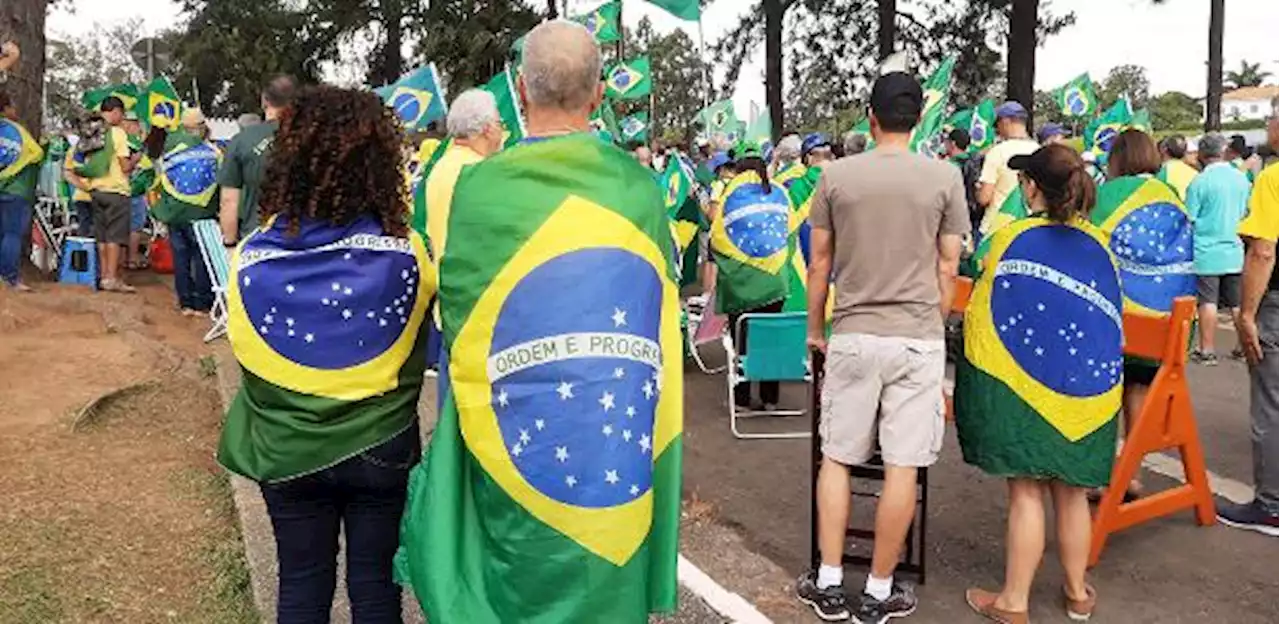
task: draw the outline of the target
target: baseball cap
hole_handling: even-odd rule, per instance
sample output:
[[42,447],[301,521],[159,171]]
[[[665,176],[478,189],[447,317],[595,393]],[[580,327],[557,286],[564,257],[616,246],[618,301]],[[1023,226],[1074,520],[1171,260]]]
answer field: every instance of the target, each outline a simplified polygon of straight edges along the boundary
[[1068,131],[1060,124],[1050,122],[1042,125],[1038,132],[1037,136],[1039,143],[1044,143],[1054,136],[1066,136]]
[[1055,149],[1070,149],[1059,146],[1044,146],[1030,154],[1018,155],[1009,159],[1008,165],[1010,169],[1024,173],[1038,184],[1045,187],[1056,188],[1063,188],[1067,183],[1073,170],[1063,159],[1053,159],[1051,152]]
[[1008,100],[999,106],[996,110],[996,119],[1010,118],[1019,119],[1027,119],[1028,113],[1021,103],[1013,100]]
[[806,155],[813,150],[825,147],[830,147],[831,143],[829,137],[821,132],[814,132],[805,136],[802,142],[801,154]]
[[904,72],[896,71],[879,76],[873,85],[870,100],[872,112],[879,118],[895,118],[902,117],[919,118],[923,105],[923,91],[917,79]]
[[714,172],[724,166],[731,164],[733,162],[725,151],[719,151],[712,155],[708,164],[710,169]]

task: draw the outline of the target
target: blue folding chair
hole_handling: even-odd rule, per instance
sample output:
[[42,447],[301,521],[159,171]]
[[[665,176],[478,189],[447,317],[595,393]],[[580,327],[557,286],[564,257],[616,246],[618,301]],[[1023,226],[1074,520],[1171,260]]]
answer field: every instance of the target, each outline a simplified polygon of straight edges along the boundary
[[210,342],[226,334],[228,317],[227,290],[231,277],[229,254],[224,244],[219,222],[214,219],[200,219],[191,223],[203,262],[209,275],[214,296],[214,302],[210,312],[212,327],[205,335],[204,342]]
[[723,341],[728,365],[726,377],[727,381],[732,434],[738,439],[773,439],[806,438],[812,436],[809,430],[790,432],[768,433],[743,432],[739,428],[737,419],[767,416],[804,416],[809,410],[738,410],[733,389],[739,383],[764,382],[808,382],[810,375],[809,355],[806,347],[807,315],[803,312],[785,313],[750,313],[739,316],[733,331],[741,343],[745,331],[746,355],[738,354],[731,339],[726,335]]

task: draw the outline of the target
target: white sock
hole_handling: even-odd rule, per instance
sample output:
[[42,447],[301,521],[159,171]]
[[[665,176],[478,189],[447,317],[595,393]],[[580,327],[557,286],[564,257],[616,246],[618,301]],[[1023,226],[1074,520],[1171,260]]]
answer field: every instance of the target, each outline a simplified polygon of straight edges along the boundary
[[839,586],[843,584],[843,568],[840,566],[832,566],[821,564],[818,571],[817,585],[819,589],[826,589],[830,587]]
[[879,601],[884,601],[890,596],[892,588],[893,579],[892,575],[885,579],[878,579],[873,576],[868,575],[864,590],[864,592]]

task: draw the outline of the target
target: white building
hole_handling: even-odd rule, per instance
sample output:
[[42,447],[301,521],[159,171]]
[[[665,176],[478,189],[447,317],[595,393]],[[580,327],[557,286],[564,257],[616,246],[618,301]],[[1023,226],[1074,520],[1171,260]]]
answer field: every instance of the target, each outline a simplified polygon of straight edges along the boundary
[[1223,93],[1221,107],[1222,121],[1262,120],[1268,117],[1272,111],[1271,101],[1280,93],[1280,88],[1275,85],[1265,85],[1254,87],[1246,87]]

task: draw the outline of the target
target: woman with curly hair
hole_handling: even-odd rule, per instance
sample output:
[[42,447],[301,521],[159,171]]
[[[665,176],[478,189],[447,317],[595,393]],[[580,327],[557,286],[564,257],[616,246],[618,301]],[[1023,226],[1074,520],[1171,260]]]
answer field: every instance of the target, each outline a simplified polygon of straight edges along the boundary
[[347,584],[354,623],[401,622],[400,590],[392,579],[392,560],[396,550],[409,470],[421,456],[416,410],[425,367],[425,314],[437,282],[422,239],[407,228],[400,127],[392,112],[372,93],[326,87],[305,89],[283,115],[272,147],[261,200],[261,226],[246,237],[232,259],[233,277],[228,289],[229,337],[244,379],[227,417],[217,457],[229,470],[259,482],[275,533],[279,566],[279,623],[327,622],[334,594],[339,531],[346,535]]

